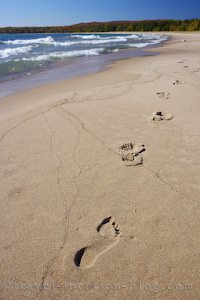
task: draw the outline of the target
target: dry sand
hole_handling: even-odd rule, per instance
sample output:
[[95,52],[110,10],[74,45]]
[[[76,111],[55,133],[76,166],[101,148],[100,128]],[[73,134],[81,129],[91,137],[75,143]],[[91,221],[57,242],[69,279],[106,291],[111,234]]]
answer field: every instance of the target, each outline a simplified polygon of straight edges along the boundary
[[[1,174],[0,215],[1,232],[0,251],[0,299],[70,299],[108,299],[113,300],[142,299],[200,299],[199,275],[200,263],[200,113],[200,34],[174,34],[172,40],[165,45],[149,51],[159,52],[159,55],[131,59],[115,63],[105,71],[92,75],[47,85],[0,99],[0,170]],[[125,143],[144,143],[146,152],[131,154],[133,149],[118,149]],[[128,162],[133,154],[133,163],[139,156],[144,163],[140,165],[127,167],[120,155],[124,152]],[[167,113],[174,115],[172,120],[151,121],[153,111],[158,116]]]

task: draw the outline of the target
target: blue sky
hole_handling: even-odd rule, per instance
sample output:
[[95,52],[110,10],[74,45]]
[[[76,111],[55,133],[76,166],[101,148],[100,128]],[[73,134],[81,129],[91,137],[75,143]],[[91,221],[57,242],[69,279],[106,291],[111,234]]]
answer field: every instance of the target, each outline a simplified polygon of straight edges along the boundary
[[68,25],[82,22],[99,21],[122,20],[160,19],[169,18],[177,19],[194,18],[200,18],[200,0],[12,0],[6,1],[2,0],[0,6],[0,26],[28,26],[32,25],[36,26],[43,25]]

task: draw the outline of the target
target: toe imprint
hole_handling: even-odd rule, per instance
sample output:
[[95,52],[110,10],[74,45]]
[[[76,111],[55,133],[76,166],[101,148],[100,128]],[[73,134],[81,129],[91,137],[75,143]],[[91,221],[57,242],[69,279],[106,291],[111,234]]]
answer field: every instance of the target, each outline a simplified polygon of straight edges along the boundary
[[119,152],[119,153],[123,155],[124,154],[128,154],[130,153],[134,155],[138,155],[138,154],[143,152],[144,150],[145,152],[145,146],[143,144],[137,143],[134,144],[131,142],[124,144],[120,147]]
[[133,146],[132,142],[128,142],[130,143],[122,144],[124,145],[120,146],[120,150],[122,151],[126,151],[134,149],[133,148]]

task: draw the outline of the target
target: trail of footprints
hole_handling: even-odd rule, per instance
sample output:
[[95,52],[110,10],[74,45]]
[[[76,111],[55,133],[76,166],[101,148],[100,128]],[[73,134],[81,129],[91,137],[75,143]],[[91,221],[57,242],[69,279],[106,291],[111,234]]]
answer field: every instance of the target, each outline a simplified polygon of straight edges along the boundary
[[[105,253],[118,243],[122,234],[121,230],[119,225],[113,217],[110,217],[103,220],[101,224],[97,227],[98,237],[87,246],[81,249],[75,254],[74,261],[75,265],[81,269],[87,269],[93,266],[99,257],[100,256]],[[119,150],[119,154],[125,166],[137,166],[143,164],[143,154],[146,150],[144,144],[128,142],[120,146]],[[168,121],[173,119],[174,115],[164,112],[158,111],[152,113],[151,121]],[[166,99],[170,99],[170,93],[164,92],[157,92],[156,94],[159,98]],[[172,85],[183,84],[184,82],[177,80]],[[177,63],[184,63],[184,60],[182,60]],[[184,65],[183,68],[187,68],[189,66]]]

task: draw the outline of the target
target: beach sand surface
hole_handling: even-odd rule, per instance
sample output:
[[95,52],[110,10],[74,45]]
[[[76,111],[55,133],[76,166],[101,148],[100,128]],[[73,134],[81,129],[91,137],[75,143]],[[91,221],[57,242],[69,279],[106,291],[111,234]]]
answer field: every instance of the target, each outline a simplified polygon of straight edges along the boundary
[[[1,241],[0,246],[0,299],[6,300],[25,299],[70,299],[105,299],[109,300],[178,299],[200,299],[199,279],[200,259],[200,84],[200,34],[172,34],[172,39],[163,45],[147,51],[157,55],[119,61],[109,66],[105,71],[83,77],[61,81],[11,95],[0,99],[0,206]],[[130,142],[145,145],[145,151],[138,155],[143,158],[143,164],[129,166],[123,161],[119,150],[122,145]],[[173,114],[173,119],[156,122],[152,120],[152,112],[161,112]]]

